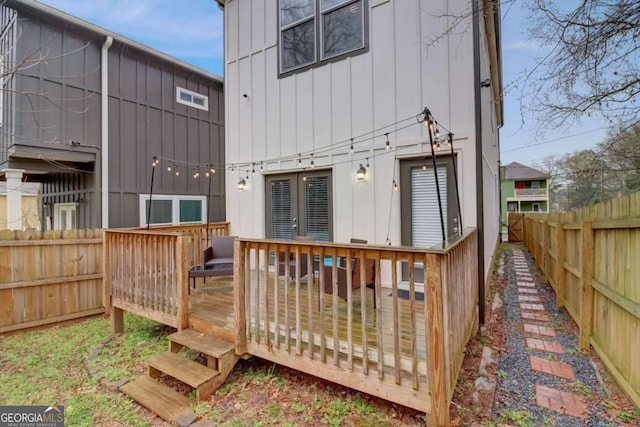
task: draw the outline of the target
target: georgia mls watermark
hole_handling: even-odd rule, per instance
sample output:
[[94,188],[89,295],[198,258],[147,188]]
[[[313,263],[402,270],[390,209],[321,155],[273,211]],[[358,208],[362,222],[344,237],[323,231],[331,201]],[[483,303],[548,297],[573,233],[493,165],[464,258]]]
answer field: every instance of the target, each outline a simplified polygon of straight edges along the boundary
[[64,427],[64,406],[0,406],[0,427]]

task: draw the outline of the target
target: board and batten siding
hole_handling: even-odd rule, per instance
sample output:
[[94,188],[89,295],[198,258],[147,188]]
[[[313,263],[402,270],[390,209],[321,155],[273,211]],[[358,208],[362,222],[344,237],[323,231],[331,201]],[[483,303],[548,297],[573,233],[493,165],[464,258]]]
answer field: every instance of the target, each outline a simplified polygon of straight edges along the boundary
[[[464,226],[476,226],[474,89],[473,72],[473,37],[470,18],[459,26],[469,30],[456,32],[435,42],[432,38],[444,33],[451,23],[445,15],[462,15],[469,6],[469,1],[457,0],[449,2],[376,0],[365,1],[368,11],[368,52],[280,78],[278,72],[278,0],[238,0],[225,4],[225,68],[227,165],[256,162],[256,171],[261,161],[322,149],[408,118],[394,129],[415,122],[414,118],[426,105],[439,122],[454,131]],[[399,177],[398,158],[424,157],[429,151],[425,126],[416,125],[388,135],[394,150],[386,151],[384,133],[393,129],[378,132],[375,139],[355,144],[355,154],[349,154],[349,143],[330,153],[314,155],[315,168],[332,168],[333,186],[333,241],[346,242],[352,237],[366,239],[371,243],[384,243],[388,233],[393,244],[400,243],[400,195],[392,191],[392,180]],[[250,175],[248,191],[238,192],[235,186],[241,175],[227,171],[227,219],[231,224],[231,234],[249,237],[265,237],[265,187],[263,174]],[[265,174],[301,169],[294,158],[287,161],[270,162],[264,166]],[[364,182],[356,182],[355,172],[368,156],[371,167]],[[309,157],[303,159],[303,167],[309,167]]]

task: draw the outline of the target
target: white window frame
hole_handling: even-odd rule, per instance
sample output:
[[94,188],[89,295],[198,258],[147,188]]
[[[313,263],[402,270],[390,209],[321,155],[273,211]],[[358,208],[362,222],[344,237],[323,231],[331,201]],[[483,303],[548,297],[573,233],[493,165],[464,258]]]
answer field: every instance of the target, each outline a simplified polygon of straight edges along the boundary
[[[209,111],[208,96],[177,86],[176,87],[176,102],[180,104],[186,105],[191,107],[205,111]],[[182,99],[181,96],[183,94],[189,95],[191,97],[192,101],[187,101]],[[194,98],[199,98],[203,100],[203,105],[193,102]]]
[[[280,15],[281,10],[280,5],[281,0],[278,0],[278,53],[280,74],[285,76],[299,71],[329,62],[335,59],[350,55],[361,50],[366,51],[368,44],[367,23],[367,19],[369,11],[368,4],[368,0],[343,0],[338,4],[324,10],[322,10],[322,0],[313,0],[314,6],[314,14],[283,26]],[[362,38],[362,46],[346,51],[327,56],[324,55],[324,47],[323,26],[325,16],[330,14],[336,10],[357,2],[360,1],[362,12],[362,20],[361,24]],[[286,70],[283,69],[282,40],[282,33],[287,30],[305,23],[309,21],[314,21],[314,57],[312,61]]]
[[[77,203],[54,203],[54,230],[58,230],[77,229]],[[67,218],[70,222],[70,212],[75,210],[75,223],[72,223],[70,228],[64,227],[66,228],[61,228],[61,211],[63,210],[67,211]],[[68,209],[72,207],[74,209]]]
[[[153,194],[151,198],[148,194],[140,194],[139,199],[139,212],[140,226],[142,227],[147,226],[147,214],[146,201],[151,199],[152,201],[163,200],[168,200],[172,201],[172,222],[168,223],[159,223],[149,224],[153,226],[180,225],[191,224],[202,224],[206,223],[207,215],[207,196],[179,195],[171,195]],[[198,222],[180,222],[180,200],[197,200],[202,202],[202,220]]]
[[[533,212],[540,212],[540,204],[538,203],[532,203],[532,208]],[[537,205],[537,209],[536,211],[536,207]]]

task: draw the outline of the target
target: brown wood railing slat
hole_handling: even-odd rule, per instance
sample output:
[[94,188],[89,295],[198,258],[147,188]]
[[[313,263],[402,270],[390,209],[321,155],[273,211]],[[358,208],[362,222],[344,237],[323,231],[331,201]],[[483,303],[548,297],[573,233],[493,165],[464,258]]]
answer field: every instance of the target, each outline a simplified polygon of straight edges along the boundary
[[348,356],[347,354],[348,368],[353,371],[354,363],[353,359],[354,355],[353,342],[353,326],[352,328],[353,320],[353,275],[352,260],[350,252],[347,252],[346,261],[347,291],[347,336]]
[[295,268],[296,272],[295,276],[295,314],[296,336],[296,353],[298,356],[302,355],[302,329],[301,316],[300,283],[301,254],[300,246],[296,245],[295,250]]
[[410,304],[410,326],[411,348],[412,377],[413,381],[413,387],[416,391],[418,388],[418,356],[417,349],[416,326],[416,305],[415,282],[415,259],[412,253],[409,260],[409,282]]
[[[325,321],[325,299],[325,289],[319,289],[318,293],[319,301],[318,305],[319,313],[320,335],[320,359],[322,363],[326,363],[326,350]],[[324,259],[325,253],[324,248],[320,248],[319,261],[319,276],[318,287],[324,287],[325,281],[325,276]]]
[[263,302],[264,318],[265,342],[268,348],[272,347],[271,346],[270,328],[269,309],[269,252],[270,246],[265,246],[264,248],[262,260],[263,260],[263,284],[264,282]]
[[307,315],[308,319],[307,330],[309,331],[308,346],[308,355],[310,359],[314,360],[313,319],[313,313],[314,309],[313,305],[313,296],[312,291],[314,283],[313,260],[314,256],[310,246],[308,247],[307,258],[307,273],[308,271],[307,279],[307,294],[308,298]]
[[392,266],[391,264],[392,277],[393,311],[393,337],[394,359],[394,365],[395,383],[399,385],[401,382],[400,357],[400,343],[399,320],[398,295],[398,286],[397,263],[397,254],[394,252],[391,258]]
[[339,366],[339,356],[338,321],[338,298],[337,279],[338,281],[337,264],[336,251],[334,248],[332,251],[332,288],[333,320],[333,361],[335,366]]
[[280,245],[275,245],[274,262],[275,271],[274,284],[274,307],[275,343],[276,348],[280,349],[280,322],[279,315],[280,317],[279,304],[279,290],[280,276],[282,272],[280,270],[279,256],[281,249]]
[[383,328],[382,305],[382,300],[381,295],[382,291],[381,284],[381,260],[380,253],[377,251],[375,261],[375,285],[376,293],[375,291],[376,299],[376,329],[378,353],[378,377],[380,380],[384,380],[384,356],[385,350],[383,338]]
[[363,373],[367,376],[369,370],[367,334],[367,315],[366,292],[367,268],[364,249],[359,251],[360,275],[360,284],[361,306],[362,340],[361,338],[362,354],[362,361]]
[[257,272],[255,281],[254,294],[254,302],[255,308],[254,321],[254,341],[259,344],[261,340],[260,319],[260,287],[259,260],[260,245],[258,244],[253,245],[254,262],[255,268]]

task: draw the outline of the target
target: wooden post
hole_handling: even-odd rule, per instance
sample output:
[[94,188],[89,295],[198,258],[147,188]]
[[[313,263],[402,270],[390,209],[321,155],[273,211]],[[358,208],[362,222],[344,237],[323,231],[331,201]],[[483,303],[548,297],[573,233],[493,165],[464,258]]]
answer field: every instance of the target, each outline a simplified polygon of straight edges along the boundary
[[110,253],[108,243],[109,245],[108,232],[105,230],[103,233],[103,255],[102,262],[103,284],[103,304],[105,308],[105,314],[110,317],[111,311],[111,277],[109,257]]
[[449,406],[447,397],[446,360],[444,337],[443,298],[441,266],[438,254],[425,254],[425,296],[427,351],[427,368],[431,401],[431,414],[427,414],[427,426],[446,426],[450,425]]
[[556,303],[558,308],[563,307],[565,299],[565,271],[564,267],[565,257],[565,236],[563,223],[558,222],[556,229],[556,268],[555,272],[556,292]]
[[178,330],[180,330],[188,328],[189,314],[188,306],[189,302],[189,285],[188,280],[189,258],[189,243],[190,236],[186,235],[177,236],[176,245],[176,285],[177,317],[176,321]]
[[124,333],[124,324],[123,315],[124,313],[122,309],[116,307],[112,307],[111,310],[110,322],[111,328],[111,333],[112,335]]
[[580,329],[580,349],[584,350],[589,348],[589,339],[591,334],[593,311],[593,289],[591,285],[591,280],[593,272],[594,244],[593,230],[591,221],[582,222],[581,235],[581,304]]
[[235,330],[235,351],[236,355],[240,356],[244,355],[247,351],[246,323],[245,288],[246,277],[245,276],[245,243],[237,239],[234,244],[234,308]]

